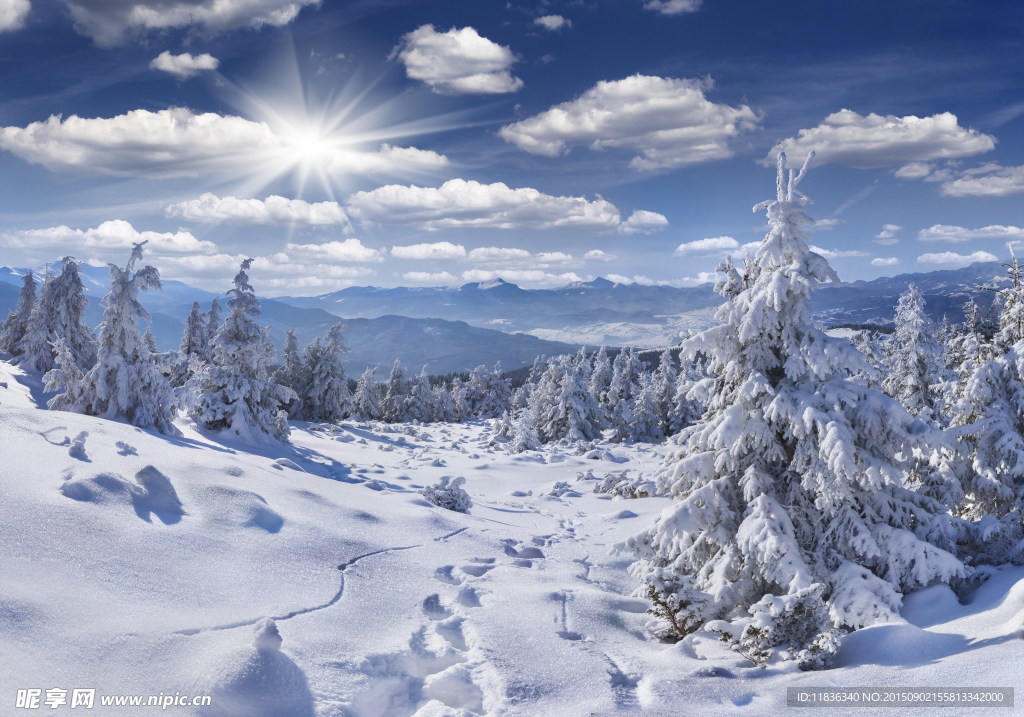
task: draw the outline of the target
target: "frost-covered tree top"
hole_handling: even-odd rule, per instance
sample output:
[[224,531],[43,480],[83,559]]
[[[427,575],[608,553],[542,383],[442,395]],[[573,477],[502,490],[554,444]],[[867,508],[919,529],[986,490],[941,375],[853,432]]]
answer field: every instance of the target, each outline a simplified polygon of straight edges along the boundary
[[784,154],[779,157],[776,198],[754,207],[767,213],[770,231],[742,272],[727,262],[717,289],[728,299],[716,315],[722,323],[685,342],[683,350],[691,356],[700,351],[709,358],[711,378],[703,379],[692,392],[707,404],[703,417],[675,437],[677,448],[658,477],[659,489],[677,499],[652,528],[626,542],[639,558],[633,570],[644,581],[643,593],[675,607],[689,630],[711,619],[740,617],[765,595],[791,594],[820,583],[834,623],[855,628],[894,617],[902,599],[900,593],[965,573],[960,560],[926,541],[938,504],[901,486],[907,468],[895,456],[909,455],[928,429],[890,398],[847,379],[864,364],[864,358],[848,340],[828,337],[813,323],[808,298],[819,283],[837,278],[825,258],[809,249],[805,230],[812,223],[803,210],[808,199],[797,189],[808,168],[787,172]]
[[88,303],[78,270],[78,264],[73,257],[63,257],[61,274],[47,277],[32,310],[21,345],[23,352],[19,360],[26,366],[45,372],[54,366],[52,343],[59,338],[63,338],[67,349],[80,368],[86,370],[96,361],[96,345],[91,332],[84,322],[84,311]]
[[349,412],[351,398],[346,375],[342,363],[343,357],[347,350],[343,340],[344,325],[338,323],[330,328],[325,337],[314,340],[305,350],[305,363],[308,368],[309,380],[300,396],[302,400],[302,416],[304,420],[326,422],[336,422],[342,420]]

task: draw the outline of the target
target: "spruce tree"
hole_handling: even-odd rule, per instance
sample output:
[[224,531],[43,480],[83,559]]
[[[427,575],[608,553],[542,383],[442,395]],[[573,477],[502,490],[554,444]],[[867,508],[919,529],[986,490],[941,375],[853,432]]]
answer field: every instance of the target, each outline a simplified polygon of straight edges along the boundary
[[382,419],[390,423],[406,421],[406,405],[408,394],[408,382],[405,377],[405,373],[400,360],[396,358],[384,388],[384,393],[382,403]]
[[305,363],[309,373],[309,379],[301,395],[301,408],[300,415],[303,420],[331,423],[339,422],[351,412],[351,396],[346,375],[342,363],[343,356],[347,351],[343,339],[344,325],[338,323],[330,328],[325,337],[315,339],[305,350]]
[[[137,269],[136,265],[142,258],[145,241],[134,245],[130,258],[124,269],[110,263],[111,285],[103,301],[104,309],[103,321],[100,326],[96,363],[83,375],[79,385],[65,384],[65,392],[52,399],[48,405],[52,409],[68,410],[106,418],[126,421],[140,427],[152,427],[161,433],[178,435],[172,422],[174,398],[170,384],[154,363],[151,352],[138,332],[138,324],[151,318],[138,299],[138,291],[159,290],[161,285],[158,271],[152,265]],[[66,381],[73,375],[64,358],[59,380]],[[74,356],[70,343],[66,338],[61,347]],[[57,376],[49,374],[52,383],[57,384]]]
[[935,338],[935,327],[924,311],[925,301],[917,286],[912,283],[900,297],[895,312],[895,329],[886,345],[887,367],[887,376],[883,384],[883,390],[901,403],[910,413],[928,421],[937,421],[935,388],[939,380],[937,372],[942,353],[941,348]]
[[212,345],[212,361],[190,381],[193,397],[188,411],[198,425],[208,430],[220,432],[250,444],[287,440],[289,430],[285,406],[297,398],[293,390],[271,381],[268,369],[274,357],[274,347],[263,328],[256,321],[260,316],[259,303],[247,274],[253,260],[246,258],[234,280],[235,288],[229,291],[229,313],[215,335]]
[[374,377],[377,366],[367,368],[359,378],[353,398],[353,406],[354,414],[364,421],[381,420],[381,413],[380,398]]
[[[692,356],[699,350],[709,357],[711,375],[699,386],[708,403],[701,419],[674,438],[676,447],[657,477],[659,491],[676,499],[652,527],[623,544],[639,558],[632,568],[653,608],[679,636],[716,618],[741,619],[770,596],[811,596],[825,603],[830,624],[814,625],[824,634],[834,626],[857,628],[896,617],[903,593],[966,574],[962,562],[926,539],[942,506],[902,486],[907,467],[901,460],[921,444],[927,428],[895,401],[848,379],[863,365],[863,357],[847,340],[828,337],[813,323],[809,295],[819,283],[837,279],[826,259],[808,248],[805,228],[812,223],[802,210],[807,198],[797,189],[808,167],[786,173],[785,155],[779,155],[776,198],[754,208],[767,210],[770,230],[742,274],[729,263],[719,267],[725,275],[715,288],[728,299],[716,315],[722,323],[685,342],[683,351]],[[759,607],[757,620],[771,619]]]
[[18,302],[0,329],[0,352],[9,353],[15,358],[21,355],[24,351],[22,343],[28,329],[29,321],[36,299],[36,291],[37,285],[31,269],[22,278],[22,285],[19,295]]
[[83,372],[92,367],[96,360],[96,345],[94,337],[84,321],[84,310],[88,303],[78,270],[78,263],[71,257],[63,257],[61,274],[54,276],[48,275],[32,310],[21,344],[24,353],[17,360],[24,366],[43,372],[49,371],[54,366],[54,355],[52,344],[57,338],[63,338],[67,349]]

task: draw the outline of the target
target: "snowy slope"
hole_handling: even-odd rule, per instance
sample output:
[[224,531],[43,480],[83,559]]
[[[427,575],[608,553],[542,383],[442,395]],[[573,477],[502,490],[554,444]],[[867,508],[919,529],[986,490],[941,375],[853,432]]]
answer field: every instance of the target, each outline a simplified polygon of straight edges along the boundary
[[[705,633],[672,647],[653,640],[644,630],[646,602],[628,596],[633,587],[625,558],[609,554],[609,546],[647,525],[668,502],[663,497],[623,501],[592,492],[595,482],[575,480],[582,471],[652,473],[662,461],[662,446],[612,446],[601,461],[552,450],[512,456],[486,448],[487,425],[387,426],[345,423],[340,427],[294,425],[292,446],[267,455],[211,442],[183,424],[183,438],[169,438],[101,419],[37,409],[32,378],[0,361],[0,676],[0,697],[9,705],[17,689],[95,687],[98,695],[210,694],[213,707],[195,714],[356,716],[661,714],[670,715],[763,715],[783,712],[788,686],[1024,686],[1016,666],[1024,608],[1024,570],[999,571],[963,606],[942,586],[910,597],[904,623],[870,628],[847,638],[836,670],[802,674],[791,665],[755,669]],[[468,516],[426,504],[417,491],[445,475],[464,475],[474,504]],[[100,708],[40,710],[49,714],[193,714],[188,708]],[[256,649],[253,635],[264,618],[273,618],[283,640],[280,650],[265,624]],[[559,480],[578,490],[557,497],[547,494]],[[921,714],[907,708],[883,714]]]

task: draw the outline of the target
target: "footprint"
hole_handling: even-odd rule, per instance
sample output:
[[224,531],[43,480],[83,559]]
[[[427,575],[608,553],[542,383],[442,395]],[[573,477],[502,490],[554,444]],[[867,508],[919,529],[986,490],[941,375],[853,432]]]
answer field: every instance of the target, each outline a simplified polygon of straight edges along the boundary
[[467,644],[462,627],[463,622],[463,618],[457,617],[453,617],[439,622],[435,625],[435,631],[457,650],[463,651],[467,650]]
[[469,586],[464,586],[459,592],[457,598],[458,603],[465,607],[475,608],[476,607],[481,607],[481,603],[477,591],[473,588]]
[[460,585],[462,581],[453,575],[454,565],[445,565],[436,569],[434,574],[436,579],[449,584]]
[[443,620],[452,617],[452,612],[441,603],[440,596],[436,593],[430,595],[423,601],[422,608],[425,615],[433,620]]
[[115,442],[115,447],[118,449],[117,454],[124,456],[137,456],[138,454],[137,449],[127,443],[122,441]]
[[460,566],[460,570],[465,573],[474,577],[480,577],[494,568],[494,565],[486,564],[473,564],[469,565]]

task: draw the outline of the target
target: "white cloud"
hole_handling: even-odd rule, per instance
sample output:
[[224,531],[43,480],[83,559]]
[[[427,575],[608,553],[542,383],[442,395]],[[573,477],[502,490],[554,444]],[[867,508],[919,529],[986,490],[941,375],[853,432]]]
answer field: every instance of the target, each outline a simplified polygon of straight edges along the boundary
[[971,196],[982,196],[1001,197],[1024,193],[1024,166],[1004,167],[997,165],[986,165],[981,172],[977,170],[968,170],[960,178],[946,182],[940,187],[940,191],[943,195],[956,197]]
[[933,169],[933,165],[923,162],[912,162],[897,169],[894,174],[897,178],[904,179],[923,179],[932,173]]
[[402,246],[393,246],[390,251],[392,256],[399,259],[422,260],[454,260],[466,257],[466,250],[464,246],[445,241],[434,243],[424,243]]
[[534,23],[551,31],[556,31],[565,27],[572,27],[571,21],[560,15],[546,15],[534,19]]
[[40,229],[16,231],[4,234],[0,240],[4,246],[22,248],[57,248],[72,252],[82,248],[101,250],[128,249],[138,242],[147,241],[147,250],[168,254],[210,254],[218,249],[212,242],[200,240],[187,231],[168,232],[138,231],[126,220],[111,220],[89,229],[74,229],[64,225]]
[[877,267],[886,267],[898,265],[901,261],[895,257],[881,258],[883,257],[875,257],[870,262],[871,265]]
[[320,4],[320,0],[158,0],[63,0],[70,10],[77,31],[92,38],[98,46],[109,47],[142,37],[152,31],[194,26],[209,34],[240,28],[259,28],[263,26],[282,26],[290,23],[304,6]]
[[696,12],[702,7],[702,0],[650,0],[643,5],[645,9],[652,10],[664,15],[672,15]]
[[646,210],[635,210],[629,217],[629,218],[618,227],[617,232],[624,234],[636,234],[641,233],[646,234],[661,230],[669,225],[668,219],[664,215]]
[[953,252],[929,253],[924,254],[917,257],[917,263],[922,264],[927,264],[951,266],[965,266],[977,262],[988,262],[997,261],[997,257],[990,253],[983,251],[976,251],[969,255],[963,255]]
[[211,193],[205,193],[194,199],[169,205],[164,211],[166,216],[207,223],[219,223],[223,222],[256,225],[349,226],[349,220],[343,208],[335,202],[329,201],[314,203],[272,195],[262,199],[241,199],[234,197],[220,197]]
[[359,239],[350,238],[343,241],[332,241],[320,244],[296,244],[290,243],[286,245],[286,251],[289,257],[301,263],[326,262],[355,262],[359,263],[374,262],[380,262],[384,260],[384,252],[364,246]]
[[[186,108],[172,108],[158,111],[135,110],[110,118],[84,118],[74,115],[64,118],[54,115],[44,121],[31,123],[25,127],[0,127],[0,147],[23,159],[55,171],[126,176],[163,177],[195,176],[207,172],[252,172],[266,165],[278,171],[288,166],[289,158],[299,159],[294,145],[289,139],[276,136],[266,123],[212,113],[196,114]],[[382,145],[378,152],[334,151],[324,161],[330,162],[332,171],[354,173],[398,172],[436,168],[448,162],[443,156],[430,151]]]
[[760,118],[747,106],[733,107],[708,101],[704,92],[712,87],[710,80],[677,79],[652,76],[634,75],[621,80],[600,82],[576,99],[555,106],[535,116],[503,127],[498,134],[505,140],[528,152],[553,157],[566,153],[572,145],[585,143],[593,150],[616,148],[638,152],[629,164],[632,168],[643,170],[665,169],[730,157],[733,153],[729,143],[739,134],[756,128]]
[[828,259],[836,259],[847,258],[864,257],[869,256],[869,252],[858,250],[834,250],[812,245],[809,248],[813,251]]
[[1014,226],[992,225],[975,229],[970,229],[959,226],[937,224],[920,231],[917,238],[921,241],[935,241],[951,243],[960,243],[980,239],[1018,240],[1024,238],[1024,228]]
[[989,151],[995,147],[995,139],[976,130],[961,128],[955,115],[947,112],[928,117],[881,115],[873,113],[863,116],[845,109],[827,116],[818,127],[799,130],[797,138],[788,138],[774,146],[762,163],[774,166],[779,150],[795,158],[802,158],[811,150],[816,151],[818,163],[837,163],[861,169],[906,165],[934,160],[970,156]]
[[716,254],[735,250],[740,248],[739,242],[734,238],[727,236],[719,236],[679,244],[673,253],[677,256],[682,256],[694,254]]
[[[267,296],[302,293],[314,290],[329,291],[347,287],[376,274],[375,270],[362,266],[325,264],[316,256],[300,250],[296,253],[278,252],[274,254],[254,257],[250,276],[258,293]],[[228,286],[241,261],[251,255],[219,253],[207,256],[198,255],[161,258],[160,263],[161,274],[167,278],[182,280],[192,285],[214,290],[222,290]]]
[[526,250],[518,248],[480,247],[470,251],[468,255],[468,260],[473,262],[484,263],[508,263],[529,260],[532,256],[530,252]]
[[182,80],[188,79],[197,75],[201,72],[216,70],[219,66],[219,60],[208,53],[194,56],[189,53],[185,53],[178,55],[173,55],[168,51],[164,51],[150,62],[150,68],[171,74]]
[[24,27],[29,12],[31,8],[30,0],[0,0],[0,32],[9,32],[19,30]]
[[523,82],[508,71],[517,58],[510,49],[483,37],[473,27],[455,28],[443,33],[437,32],[433,25],[426,24],[404,36],[397,51],[397,57],[404,63],[408,78],[424,81],[436,94],[497,94],[514,92],[522,88]]
[[358,192],[349,197],[347,207],[351,215],[363,221],[379,224],[410,224],[425,230],[476,228],[509,229],[578,229],[595,231],[617,229],[633,221],[632,230],[649,230],[668,222],[660,215],[648,212],[636,212],[624,223],[617,208],[608,201],[601,199],[590,201],[584,198],[547,195],[533,188],[511,188],[503,183],[484,184],[471,180],[453,179],[436,188],[415,186],[387,185],[370,191]]
[[598,249],[596,249],[587,251],[582,258],[587,261],[597,261],[608,262],[616,260],[617,256]]
[[438,272],[434,273],[413,271],[414,272],[407,272],[402,274],[402,278],[410,282],[443,285],[451,285],[458,281],[456,276],[448,272]]
[[874,239],[885,240],[893,239],[896,233],[902,230],[901,226],[893,224],[885,224],[880,232],[875,235]]
[[815,221],[812,228],[818,231],[826,231],[834,229],[837,226],[842,223],[843,220],[836,218],[826,218]]
[[544,265],[561,264],[571,263],[575,261],[571,255],[563,252],[542,252],[534,255],[534,263],[544,266]]
[[568,283],[582,281],[581,277],[571,272],[559,274],[554,274],[536,269],[514,270],[489,270],[473,269],[462,272],[462,280],[469,282],[487,282],[500,278],[519,285],[531,286],[535,288],[548,288],[562,286]]

